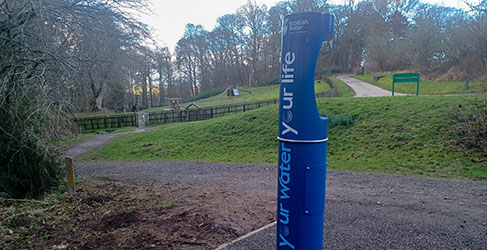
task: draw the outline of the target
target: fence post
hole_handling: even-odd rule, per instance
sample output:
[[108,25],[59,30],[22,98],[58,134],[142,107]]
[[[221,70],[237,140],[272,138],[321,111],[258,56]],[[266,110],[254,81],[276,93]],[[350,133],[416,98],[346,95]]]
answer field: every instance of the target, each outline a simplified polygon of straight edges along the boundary
[[211,112],[211,118],[213,118],[213,108],[212,106],[210,110]]
[[68,193],[73,194],[75,193],[75,177],[74,170],[73,159],[69,157],[65,157],[66,171],[67,184],[68,189]]
[[180,110],[179,114],[180,122],[184,121],[183,120],[182,115],[182,110]]
[[246,104],[243,104],[243,112],[245,112]]

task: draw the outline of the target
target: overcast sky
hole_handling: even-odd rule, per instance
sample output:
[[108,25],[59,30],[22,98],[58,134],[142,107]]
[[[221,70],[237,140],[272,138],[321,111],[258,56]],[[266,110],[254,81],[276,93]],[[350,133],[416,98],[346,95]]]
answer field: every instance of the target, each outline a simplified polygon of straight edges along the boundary
[[[150,9],[153,13],[143,16],[142,20],[151,26],[153,35],[159,45],[168,46],[172,52],[177,42],[183,35],[185,27],[187,23],[200,24],[207,30],[212,30],[216,24],[216,19],[221,16],[227,14],[235,13],[238,8],[246,3],[248,0],[151,0],[151,5]],[[453,7],[465,7],[463,0],[422,0],[422,2],[435,3]],[[269,9],[271,7],[280,0],[255,0],[260,4],[266,4]],[[331,0],[330,3],[342,3],[344,0]],[[469,2],[478,2],[478,0],[466,0]]]

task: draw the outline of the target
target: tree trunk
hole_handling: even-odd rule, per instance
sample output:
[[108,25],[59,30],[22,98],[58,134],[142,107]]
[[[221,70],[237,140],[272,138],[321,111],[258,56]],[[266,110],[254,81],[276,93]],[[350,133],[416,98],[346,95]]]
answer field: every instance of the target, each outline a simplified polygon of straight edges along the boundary
[[104,83],[102,83],[101,90],[99,94],[96,98],[96,106],[98,110],[102,110],[102,106],[104,97],[106,92],[106,84]]
[[145,71],[144,73],[142,87],[142,97],[141,99],[142,105],[147,107],[147,77],[145,75]]
[[150,107],[151,109],[154,105],[153,104],[153,97],[152,84],[152,80],[150,76],[150,75],[149,71],[147,77],[148,77],[149,91],[150,97],[149,95],[150,99]]
[[106,92],[106,81],[108,77],[108,75],[107,74],[103,76],[102,80],[100,82],[100,88],[98,89],[97,90],[95,82],[91,74],[89,74],[90,86],[91,89],[94,97],[94,101],[92,104],[92,111],[97,111],[102,109],[103,100]]

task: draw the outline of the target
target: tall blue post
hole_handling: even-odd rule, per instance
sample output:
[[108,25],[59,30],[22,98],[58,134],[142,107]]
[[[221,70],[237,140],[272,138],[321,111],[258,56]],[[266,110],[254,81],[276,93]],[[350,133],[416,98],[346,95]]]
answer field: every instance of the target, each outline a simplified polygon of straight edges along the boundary
[[314,82],[316,63],[320,48],[324,39],[333,36],[334,15],[317,12],[306,12],[293,14],[286,16],[283,22],[280,89],[279,133],[278,191],[276,249],[299,249],[306,250],[323,249],[323,230],[325,199],[326,169],[326,155],[328,120],[319,116],[315,99]]

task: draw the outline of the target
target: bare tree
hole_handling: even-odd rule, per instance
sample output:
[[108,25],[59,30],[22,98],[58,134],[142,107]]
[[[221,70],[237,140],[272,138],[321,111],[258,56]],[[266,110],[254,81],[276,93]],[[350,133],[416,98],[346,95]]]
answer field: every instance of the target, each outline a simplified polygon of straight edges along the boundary
[[246,4],[241,7],[238,11],[238,14],[242,16],[246,26],[248,27],[250,31],[248,35],[249,43],[250,50],[249,51],[251,68],[252,70],[251,74],[254,85],[257,79],[258,67],[258,63],[262,45],[262,40],[265,30],[265,22],[267,13],[267,9],[266,5],[259,5],[255,2],[248,0]]

